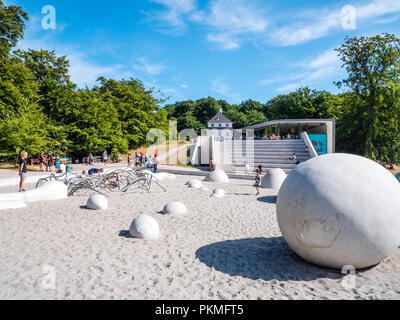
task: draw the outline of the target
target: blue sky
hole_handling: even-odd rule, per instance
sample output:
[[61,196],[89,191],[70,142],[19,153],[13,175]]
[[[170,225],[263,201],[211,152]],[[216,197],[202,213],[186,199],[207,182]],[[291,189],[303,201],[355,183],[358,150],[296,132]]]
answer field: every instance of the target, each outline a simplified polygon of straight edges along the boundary
[[[400,0],[331,1],[255,0],[118,0],[114,1],[72,0],[5,0],[6,5],[15,4],[22,6],[30,15],[24,39],[18,48],[46,49],[55,50],[58,55],[67,55],[71,62],[71,77],[80,87],[93,86],[100,75],[117,79],[134,77],[142,80],[146,87],[154,87],[169,98],[168,103],[211,96],[234,104],[249,99],[265,102],[275,96],[293,91],[302,86],[334,92],[338,92],[332,81],[342,80],[345,75],[333,49],[339,47],[346,36],[369,36],[387,32],[400,36]],[[56,8],[56,30],[46,30],[42,29],[42,7],[50,4]],[[343,27],[343,8],[346,4],[355,9],[355,28]]]

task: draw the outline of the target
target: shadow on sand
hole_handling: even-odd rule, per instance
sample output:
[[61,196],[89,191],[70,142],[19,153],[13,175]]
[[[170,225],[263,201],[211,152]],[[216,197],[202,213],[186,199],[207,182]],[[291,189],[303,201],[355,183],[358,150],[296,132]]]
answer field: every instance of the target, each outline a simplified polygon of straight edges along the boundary
[[258,201],[272,204],[276,204],[277,202],[277,196],[264,196],[266,197],[261,197],[257,198]]
[[254,280],[259,279],[267,281],[271,280],[288,281],[309,281],[322,278],[339,279],[343,278],[340,271],[321,267],[308,263],[303,260],[294,253],[282,237],[274,238],[255,238],[235,240],[231,240],[215,243],[199,248],[196,252],[196,257],[203,263],[209,267],[232,276],[240,276]]
[[121,230],[118,235],[121,237],[127,238],[130,239],[134,238],[130,235],[129,230]]

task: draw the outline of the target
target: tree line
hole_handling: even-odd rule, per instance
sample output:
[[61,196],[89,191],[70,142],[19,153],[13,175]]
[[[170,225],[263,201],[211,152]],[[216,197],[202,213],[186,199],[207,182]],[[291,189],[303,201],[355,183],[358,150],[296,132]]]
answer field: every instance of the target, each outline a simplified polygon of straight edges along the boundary
[[83,157],[90,152],[95,154],[107,150],[112,154],[125,153],[129,150],[148,143],[146,136],[151,128],[162,129],[168,138],[168,120],[177,120],[179,131],[186,128],[193,128],[199,133],[222,107],[227,117],[232,120],[235,129],[270,120],[282,119],[333,118],[337,120],[337,151],[359,154],[389,164],[400,163],[400,40],[393,35],[385,34],[372,37],[347,38],[337,52],[348,74],[347,78],[336,83],[341,90],[341,94],[333,94],[326,91],[318,91],[305,87],[288,94],[278,96],[265,103],[249,100],[236,105],[210,97],[197,100],[182,101],[162,107],[164,101],[155,97],[154,89],[147,89],[139,79],[117,80],[101,77],[93,88],[80,89],[71,80],[69,74],[69,62],[66,56],[57,56],[54,51],[40,50],[14,50],[19,40],[23,39],[25,23],[29,18],[20,6],[7,6],[0,0],[0,161],[14,156],[24,148],[31,155],[37,155],[43,150],[66,156]]

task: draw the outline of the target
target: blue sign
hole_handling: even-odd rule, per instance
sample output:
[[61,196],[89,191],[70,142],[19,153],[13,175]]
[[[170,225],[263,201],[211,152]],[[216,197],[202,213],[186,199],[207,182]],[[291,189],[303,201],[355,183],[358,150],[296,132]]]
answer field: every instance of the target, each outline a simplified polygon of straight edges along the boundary
[[327,135],[325,134],[308,134],[310,140],[314,148],[318,155],[322,155],[327,154]]

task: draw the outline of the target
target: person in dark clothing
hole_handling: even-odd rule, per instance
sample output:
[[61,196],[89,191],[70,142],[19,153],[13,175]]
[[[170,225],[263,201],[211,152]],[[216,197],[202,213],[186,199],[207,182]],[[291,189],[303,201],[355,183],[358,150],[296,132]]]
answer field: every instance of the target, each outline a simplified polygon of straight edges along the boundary
[[100,174],[104,172],[104,169],[103,168],[99,169],[97,168],[93,168],[89,170],[88,171],[89,176],[94,176],[92,175],[98,174],[100,177]]
[[48,153],[46,167],[46,171],[50,171],[51,173],[52,169],[53,157],[51,152],[49,151]]
[[24,183],[27,177],[27,168],[26,159],[28,154],[26,151],[22,151],[21,154],[21,158],[19,162],[19,173],[20,179],[19,188],[19,192],[25,192],[24,188],[23,190]]
[[40,167],[39,169],[40,171],[44,171],[44,164],[45,158],[44,153],[42,150],[41,153],[39,157],[39,163]]

